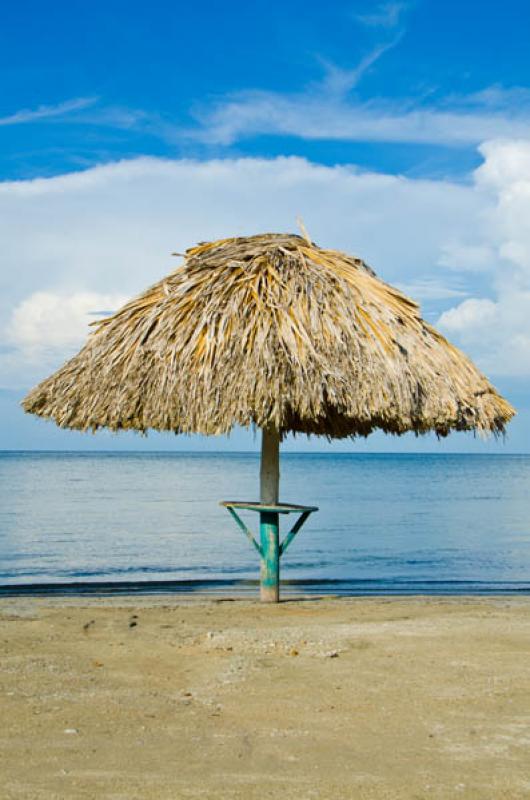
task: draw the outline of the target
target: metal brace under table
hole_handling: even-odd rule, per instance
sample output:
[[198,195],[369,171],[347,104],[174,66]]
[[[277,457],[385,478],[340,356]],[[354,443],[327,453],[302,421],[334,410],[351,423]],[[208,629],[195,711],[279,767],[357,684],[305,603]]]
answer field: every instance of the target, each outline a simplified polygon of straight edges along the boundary
[[[226,508],[244,533],[259,553],[261,561],[261,599],[268,601],[279,601],[279,567],[280,559],[312,512],[318,511],[318,507],[280,503],[273,505],[268,505],[255,502],[233,501],[224,501],[219,504]],[[260,516],[260,544],[256,541],[255,537],[237,513],[236,509],[258,512]],[[281,543],[279,536],[279,514],[300,513],[299,517]]]

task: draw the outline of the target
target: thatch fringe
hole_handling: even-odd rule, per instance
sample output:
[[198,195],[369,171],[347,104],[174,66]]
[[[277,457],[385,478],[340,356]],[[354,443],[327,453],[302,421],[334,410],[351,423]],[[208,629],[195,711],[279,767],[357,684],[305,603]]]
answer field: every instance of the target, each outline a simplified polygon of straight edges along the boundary
[[432,431],[443,436],[453,429],[501,433],[515,412],[464,354],[421,318],[418,305],[379,279],[361,260],[333,250],[324,250],[296,235],[269,234],[200,244],[186,252],[184,264],[110,317],[100,322],[83,349],[57,372],[31,391],[22,403],[26,411],[54,420],[59,426],[84,430],[105,428],[222,434],[236,426],[273,426],[283,434],[292,431],[336,438],[368,434],[376,428],[395,434]]

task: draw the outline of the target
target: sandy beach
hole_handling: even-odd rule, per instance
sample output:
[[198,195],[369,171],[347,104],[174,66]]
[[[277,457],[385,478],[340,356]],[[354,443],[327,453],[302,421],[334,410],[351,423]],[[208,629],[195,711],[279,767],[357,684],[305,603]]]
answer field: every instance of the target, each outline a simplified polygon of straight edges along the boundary
[[85,599],[4,599],[0,602],[1,658],[1,797],[5,800],[97,798],[117,800],[195,798],[297,798],[417,799],[424,798],[530,798],[530,598],[387,598],[295,600],[269,607],[247,600],[165,598]]

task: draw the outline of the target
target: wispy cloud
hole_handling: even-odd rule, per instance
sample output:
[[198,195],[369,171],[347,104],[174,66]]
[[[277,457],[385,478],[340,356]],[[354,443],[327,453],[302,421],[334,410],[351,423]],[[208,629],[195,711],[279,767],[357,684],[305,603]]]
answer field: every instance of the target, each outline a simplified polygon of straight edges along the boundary
[[179,123],[170,114],[106,104],[96,97],[77,98],[54,105],[42,105],[34,109],[24,109],[0,119],[0,126],[43,122],[82,125],[139,133],[173,144],[184,146],[201,144],[228,147],[240,141],[262,135],[298,138],[302,140],[426,144],[448,147],[475,147],[486,141],[501,139],[530,139],[530,88],[494,85],[469,94],[440,96],[434,91],[426,96],[398,98],[378,97],[367,99],[361,97],[357,87],[362,79],[384,55],[400,41],[402,32],[395,32],[391,40],[373,47],[353,68],[345,69],[322,59],[324,74],[320,81],[311,83],[299,92],[286,93],[251,89],[225,95],[210,103],[199,105],[191,110],[192,126]]
[[200,109],[197,116],[201,128],[192,135],[209,143],[229,145],[239,140],[259,135],[287,136],[310,140],[332,140],[417,143],[450,146],[475,146],[487,140],[502,138],[526,138],[530,136],[530,91],[524,88],[506,90],[495,86],[478,93],[430,100],[409,98],[395,99],[378,98],[367,100],[348,96],[358,77],[358,67],[353,72],[332,68],[321,83],[299,93],[286,94],[263,91],[246,91],[228,95],[212,106]]
[[403,13],[408,9],[409,4],[404,2],[389,2],[378,5],[373,12],[365,14],[356,14],[355,19],[362,24],[369,27],[389,29],[396,28],[401,21]]
[[313,87],[317,94],[323,94],[343,95],[351,91],[358,85],[365,74],[385,53],[397,45],[401,38],[401,34],[397,34],[391,41],[378,45],[365,56],[360,61],[357,66],[350,70],[338,67],[334,64],[325,59],[321,59],[321,63],[324,68],[325,72],[324,78]]
[[388,2],[377,6],[371,13],[357,16],[358,21],[375,28],[385,29],[393,38],[379,44],[364,56],[354,68],[346,69],[321,59],[325,74],[321,80],[310,84],[300,91],[288,93],[250,89],[228,94],[207,105],[199,106],[192,112],[199,126],[187,131],[166,129],[166,134],[190,138],[214,145],[229,146],[241,140],[262,135],[292,137],[308,140],[332,140],[368,142],[427,144],[455,147],[476,146],[488,140],[530,137],[530,88],[495,85],[467,94],[441,96],[434,90],[425,96],[396,98],[376,97],[365,99],[356,90],[363,77],[385,54],[399,43],[403,36],[402,15],[413,6],[410,2]]
[[397,287],[406,294],[417,299],[422,301],[443,300],[465,297],[470,293],[459,285],[454,285],[446,281],[442,281],[437,278],[431,277],[420,277],[412,283],[396,283]]
[[192,114],[197,124],[191,127],[178,124],[170,116],[123,107],[98,104],[97,98],[80,98],[52,106],[41,106],[32,110],[22,110],[0,119],[0,126],[35,123],[46,121],[139,132],[172,143],[195,142],[228,147],[239,141],[261,135],[295,137],[303,140],[428,144],[450,147],[477,146],[488,140],[530,138],[530,90],[520,87],[505,89],[496,85],[469,95],[453,95],[441,98],[361,99],[355,90],[363,76],[395,42],[395,40],[371,50],[353,69],[343,69],[327,62],[322,62],[326,73],[320,82],[312,84],[301,92],[286,94],[270,91],[248,90],[226,95],[214,103],[193,108]]
[[8,116],[0,117],[0,126],[5,126],[36,122],[46,119],[63,117],[69,114],[83,110],[93,106],[97,103],[98,97],[84,97],[70,100],[54,105],[41,105],[33,109],[22,109]]

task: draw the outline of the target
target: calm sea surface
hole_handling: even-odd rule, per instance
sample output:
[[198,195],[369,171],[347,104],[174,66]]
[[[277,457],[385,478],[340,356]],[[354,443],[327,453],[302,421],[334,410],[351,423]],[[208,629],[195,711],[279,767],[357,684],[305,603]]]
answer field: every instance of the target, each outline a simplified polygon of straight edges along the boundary
[[[258,576],[257,555],[218,500],[257,500],[259,461],[256,454],[224,454],[20,453],[0,452],[0,587],[35,584],[142,582],[144,590],[161,588],[156,582],[171,581],[173,591],[241,586]],[[282,558],[282,577],[313,590],[335,593],[408,592],[530,591],[530,456],[282,454],[282,500],[321,507],[310,519]],[[258,517],[251,513],[246,518],[256,529]]]

